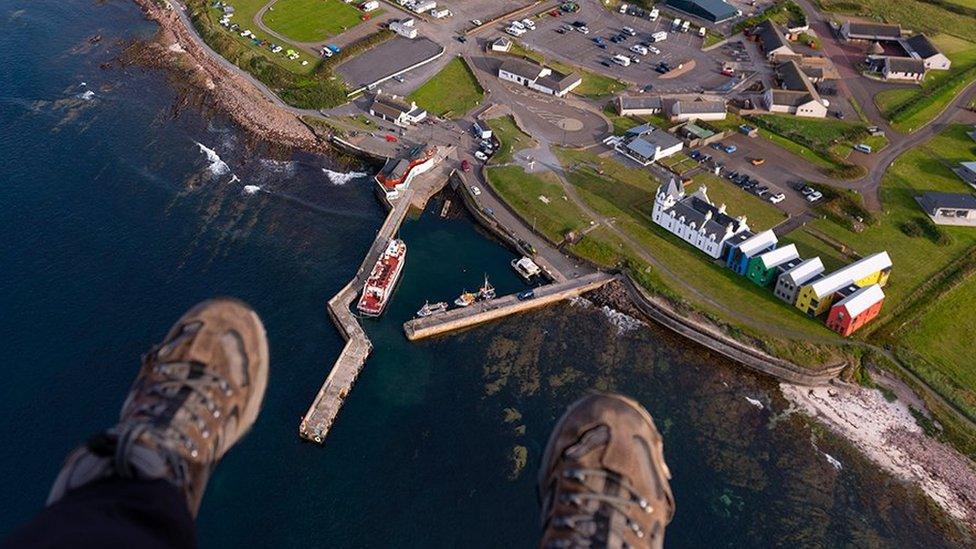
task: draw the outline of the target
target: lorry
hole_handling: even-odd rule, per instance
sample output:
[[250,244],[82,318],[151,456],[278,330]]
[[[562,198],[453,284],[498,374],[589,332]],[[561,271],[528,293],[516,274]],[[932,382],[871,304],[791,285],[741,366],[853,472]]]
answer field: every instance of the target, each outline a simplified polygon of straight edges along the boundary
[[652,42],[661,42],[666,40],[668,36],[668,33],[664,31],[658,31],[651,35]]
[[617,54],[611,58],[613,62],[625,67],[629,66],[631,63],[631,59],[628,57],[623,55]]

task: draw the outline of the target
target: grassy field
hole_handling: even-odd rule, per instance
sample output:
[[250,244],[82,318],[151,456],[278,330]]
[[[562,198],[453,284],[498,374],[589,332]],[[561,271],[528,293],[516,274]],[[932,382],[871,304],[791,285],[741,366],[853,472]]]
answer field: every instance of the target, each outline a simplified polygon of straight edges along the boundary
[[948,245],[940,245],[925,237],[911,237],[900,229],[903,223],[925,216],[913,197],[924,191],[968,192],[967,186],[945,165],[971,158],[972,140],[964,134],[970,126],[956,125],[930,141],[905,153],[895,161],[883,180],[882,199],[884,210],[877,225],[866,228],[862,233],[854,233],[829,220],[819,219],[807,225],[813,230],[828,236],[835,241],[848,244],[856,254],[865,255],[883,250],[888,250],[894,264],[892,277],[885,291],[888,297],[880,318],[891,314],[900,304],[901,300],[923,283],[937,274],[946,266],[976,243],[976,232],[964,227],[944,227],[952,242]]
[[976,278],[970,277],[967,281],[951,291],[934,304],[914,323],[913,328],[905,331],[900,342],[914,350],[924,359],[953,382],[966,390],[969,408],[976,410],[976,368],[973,368],[973,358],[976,348],[976,323],[972,322],[973,318],[973,307],[976,302]]
[[[898,131],[909,133],[916,130],[940,114],[951,101],[967,86],[976,79],[976,43],[953,36],[941,34],[932,39],[953,62],[950,71],[929,71],[921,87],[907,87],[883,91],[875,96],[875,101],[879,109]],[[974,34],[971,39],[976,39]]]
[[563,73],[570,73],[574,72],[580,75],[582,79],[581,84],[570,93],[590,98],[599,98],[608,96],[625,90],[629,86],[621,81],[574,66],[549,59],[537,52],[526,48],[514,40],[510,53],[514,55],[524,57]]
[[[527,174],[521,167],[513,166],[489,168],[487,172],[489,182],[494,190],[527,222],[551,241],[557,243],[562,241],[568,231],[580,229],[588,223],[583,213],[574,204],[563,198],[563,189],[553,173],[547,172],[540,174]],[[550,202],[543,201],[540,197],[544,198]]]
[[[218,9],[212,7],[212,2],[204,0],[193,0],[187,3],[207,12],[210,23],[218,33],[230,38],[242,45],[253,54],[257,54],[279,66],[297,74],[310,74],[321,60],[305,52],[298,50],[293,44],[283,43],[276,38],[264,32],[253,23],[253,18],[262,7],[267,4],[268,0],[234,0],[230,3],[235,9],[235,13],[230,22],[240,24],[240,31],[233,32],[218,25],[222,12]],[[248,28],[261,40],[277,43],[286,49],[290,47],[299,52],[300,56],[297,60],[286,59],[283,52],[276,54],[272,53],[268,48],[253,45],[250,39],[240,37],[239,33]],[[307,61],[307,65],[301,65],[302,61]]]
[[511,116],[497,117],[499,118],[489,119],[487,122],[493,133],[500,140],[500,145],[499,149],[492,157],[491,162],[494,164],[504,164],[512,161],[513,155],[516,150],[535,147],[536,143],[532,138],[517,127],[514,120]]
[[[824,10],[844,14],[857,15],[891,23],[898,23],[909,29],[930,34],[942,32],[962,38],[971,38],[976,36],[976,18],[952,11],[931,3],[914,0],[816,0]],[[953,3],[959,5],[963,2],[972,2],[972,0],[949,0]]]
[[[273,30],[298,42],[319,42],[336,35],[361,23],[361,12],[351,4],[347,4],[339,0],[278,0],[271,9],[264,13],[263,22]],[[232,2],[236,6],[239,0]]]
[[461,58],[454,58],[441,71],[410,94],[409,98],[414,101],[420,106],[437,115],[452,118],[457,118],[462,116],[479,104],[483,98],[484,92],[467,65]]

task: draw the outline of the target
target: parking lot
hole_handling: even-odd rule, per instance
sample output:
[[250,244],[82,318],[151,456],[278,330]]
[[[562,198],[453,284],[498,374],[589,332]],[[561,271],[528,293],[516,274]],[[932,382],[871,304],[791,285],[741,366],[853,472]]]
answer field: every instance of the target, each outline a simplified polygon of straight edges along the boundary
[[[703,39],[695,32],[671,32],[672,19],[660,18],[654,22],[644,19],[611,11],[589,2],[583,2],[581,11],[573,14],[563,13],[557,17],[546,15],[536,22],[537,28],[524,34],[520,39],[528,46],[558,60],[575,64],[598,73],[605,74],[642,87],[651,84],[654,90],[675,93],[696,92],[715,89],[725,84],[730,80],[721,74],[721,62],[710,53],[701,51]],[[674,79],[664,78],[654,68],[662,61],[676,67],[680,64],[694,62],[694,68]],[[639,55],[629,49],[639,43],[650,44],[660,50],[660,54]],[[616,53],[639,59],[640,63],[632,63],[626,68],[610,61]],[[622,27],[632,27],[636,32],[636,36],[628,36],[619,43],[610,42],[612,37],[620,35]],[[584,34],[576,30],[564,30],[577,20],[585,23],[589,32]],[[651,34],[661,31],[668,32],[667,40],[652,43]],[[604,41],[605,49],[594,40],[599,37]],[[501,31],[508,23],[499,25]]]
[[413,40],[401,37],[396,37],[359,55],[340,65],[337,70],[347,84],[354,88],[365,86],[437,55],[443,48],[435,42],[425,38],[420,38]]

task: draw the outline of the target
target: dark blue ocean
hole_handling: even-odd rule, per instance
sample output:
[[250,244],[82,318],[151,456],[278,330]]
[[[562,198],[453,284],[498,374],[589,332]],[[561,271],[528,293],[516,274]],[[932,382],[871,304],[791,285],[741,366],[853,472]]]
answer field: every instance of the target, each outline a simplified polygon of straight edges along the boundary
[[[933,547],[949,545],[941,520],[918,494],[877,471],[844,443],[785,411],[774,385],[662,331],[583,302],[566,304],[419,344],[408,344],[399,327],[427,298],[447,301],[488,274],[503,293],[524,287],[507,266],[513,255],[461,215],[440,218],[438,201],[402,227],[409,249],[405,277],[384,319],[366,323],[376,349],[323,448],[299,441],[297,425],[343,344],[325,312],[325,302],[352,276],[384,215],[363,176],[341,183],[324,171],[369,170],[250,139],[162,71],[118,62],[123,50],[151,37],[155,29],[128,0],[0,0],[0,367],[0,472],[0,537],[38,511],[65,454],[94,431],[112,424],[144,351],[192,304],[216,293],[240,296],[262,313],[271,339],[272,373],[264,409],[252,433],[229,454],[212,479],[198,522],[201,545],[263,547],[532,547],[538,538],[534,472],[550,428],[563,408],[589,389],[618,389],[634,395],[652,411],[664,433],[679,512],[666,537],[670,546],[848,546]],[[524,469],[511,458],[518,446],[528,451]],[[246,195],[244,185],[258,185],[268,192]],[[767,407],[758,410],[745,397],[760,399]],[[825,452],[844,464],[835,470]]]

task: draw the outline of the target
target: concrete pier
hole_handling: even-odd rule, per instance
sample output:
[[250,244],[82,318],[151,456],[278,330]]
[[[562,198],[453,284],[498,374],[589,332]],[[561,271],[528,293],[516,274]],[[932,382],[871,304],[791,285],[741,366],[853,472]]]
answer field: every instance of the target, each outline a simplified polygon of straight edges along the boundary
[[408,339],[413,341],[465,328],[521,312],[545,306],[563,300],[571,298],[596,289],[613,280],[615,275],[597,272],[564,282],[554,283],[534,289],[534,297],[523,301],[518,300],[516,295],[508,295],[488,301],[477,303],[468,307],[455,309],[427,317],[410,320],[404,324],[404,331]]

